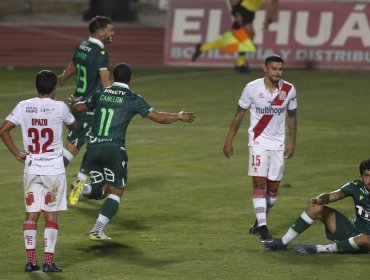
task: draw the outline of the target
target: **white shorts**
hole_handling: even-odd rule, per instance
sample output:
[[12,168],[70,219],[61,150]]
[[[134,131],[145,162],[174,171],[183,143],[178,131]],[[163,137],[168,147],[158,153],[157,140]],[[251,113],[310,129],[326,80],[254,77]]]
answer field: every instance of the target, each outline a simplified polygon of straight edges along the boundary
[[55,175],[37,175],[24,173],[24,188],[25,206],[26,212],[38,212],[42,211],[50,212],[54,212],[67,210],[67,197],[66,199],[67,185],[66,178],[65,174]]
[[250,146],[249,149],[249,163],[248,176],[259,177],[265,177],[269,180],[274,181],[279,181],[283,178],[284,164],[284,150],[267,150]]

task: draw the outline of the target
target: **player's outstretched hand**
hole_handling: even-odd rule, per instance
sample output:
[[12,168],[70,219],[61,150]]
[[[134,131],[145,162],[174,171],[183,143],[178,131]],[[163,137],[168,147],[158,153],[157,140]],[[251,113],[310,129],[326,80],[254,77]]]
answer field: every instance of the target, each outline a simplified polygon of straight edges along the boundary
[[73,110],[74,107],[76,103],[77,103],[82,100],[80,99],[83,97],[75,98],[73,94],[71,94],[68,98],[68,104],[71,110]]
[[178,114],[179,120],[183,122],[187,122],[190,123],[194,121],[195,119],[195,113],[193,112],[189,112],[183,111],[186,109],[181,110]]

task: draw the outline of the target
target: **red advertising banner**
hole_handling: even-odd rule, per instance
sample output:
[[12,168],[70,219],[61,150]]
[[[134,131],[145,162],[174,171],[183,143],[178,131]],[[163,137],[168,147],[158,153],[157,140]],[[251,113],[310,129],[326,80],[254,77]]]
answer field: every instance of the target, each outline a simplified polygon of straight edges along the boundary
[[[260,67],[266,56],[273,53],[281,55],[285,61],[286,67],[293,68],[342,69],[370,69],[370,3],[361,1],[345,2],[321,2],[317,1],[297,2],[284,1],[279,4],[279,10],[268,30],[263,33],[262,26],[266,16],[266,12],[264,8],[256,12],[254,26],[256,34],[253,41],[257,51],[246,55],[252,67]],[[235,62],[237,54],[223,54],[221,50],[215,49],[203,54],[195,63],[190,61],[196,44],[211,41],[220,37],[232,27],[232,18],[227,0],[171,0],[169,3],[165,44],[164,61],[166,65],[183,66],[212,66],[227,67],[232,66]]]

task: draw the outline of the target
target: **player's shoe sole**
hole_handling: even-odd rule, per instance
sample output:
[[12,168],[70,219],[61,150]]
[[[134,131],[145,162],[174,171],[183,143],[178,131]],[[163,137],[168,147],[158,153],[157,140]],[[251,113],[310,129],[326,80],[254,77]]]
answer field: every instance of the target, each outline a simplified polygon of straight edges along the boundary
[[71,191],[69,195],[69,204],[72,205],[72,206],[77,204],[81,195],[83,191],[84,185],[84,181],[78,178],[74,184],[73,183],[74,187]]
[[98,233],[94,232],[90,232],[89,235],[89,239],[94,241],[111,240],[112,238],[108,236],[103,232]]

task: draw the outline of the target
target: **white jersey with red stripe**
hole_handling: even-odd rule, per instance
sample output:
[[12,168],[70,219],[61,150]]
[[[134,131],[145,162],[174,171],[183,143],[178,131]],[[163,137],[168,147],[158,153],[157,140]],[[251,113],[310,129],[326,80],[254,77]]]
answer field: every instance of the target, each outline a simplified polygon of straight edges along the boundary
[[239,100],[239,106],[244,109],[250,109],[250,126],[248,131],[249,133],[249,146],[258,146],[265,149],[272,150],[283,150],[285,147],[285,123],[286,109],[293,110],[297,108],[296,91],[293,85],[283,80],[279,81],[278,87],[274,93],[270,93],[267,89],[264,82],[264,78],[261,78],[248,83],[245,87]]
[[75,119],[64,102],[55,100],[48,98],[36,98],[20,101],[6,119],[16,125],[20,125],[22,132],[24,148],[27,154],[24,172],[29,174],[44,175],[56,175],[65,173],[65,169],[63,161],[63,153],[62,155],[63,145],[62,135],[63,129],[63,123],[67,125],[74,123]]

